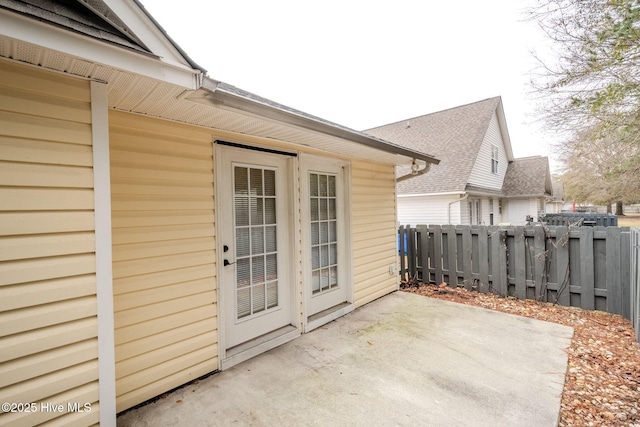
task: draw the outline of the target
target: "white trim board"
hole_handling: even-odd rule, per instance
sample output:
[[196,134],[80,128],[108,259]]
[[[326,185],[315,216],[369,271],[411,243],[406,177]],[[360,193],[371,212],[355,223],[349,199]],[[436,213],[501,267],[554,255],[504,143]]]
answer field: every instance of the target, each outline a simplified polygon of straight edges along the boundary
[[100,424],[106,426],[116,426],[115,362],[114,313],[112,274],[111,202],[109,136],[107,85],[91,81],[91,101],[93,153],[94,191],[94,207],[96,250],[96,276],[97,298],[98,338],[99,398],[100,408]]

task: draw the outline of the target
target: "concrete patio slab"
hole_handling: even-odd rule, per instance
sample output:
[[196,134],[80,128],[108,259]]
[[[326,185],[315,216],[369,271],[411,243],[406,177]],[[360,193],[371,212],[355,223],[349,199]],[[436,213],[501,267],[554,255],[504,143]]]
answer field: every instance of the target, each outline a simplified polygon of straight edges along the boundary
[[573,328],[401,292],[396,292],[373,302],[308,334],[239,365],[182,388],[155,402],[125,413],[118,418],[118,426],[244,426],[469,426],[557,426],[567,361],[566,349],[570,344]]

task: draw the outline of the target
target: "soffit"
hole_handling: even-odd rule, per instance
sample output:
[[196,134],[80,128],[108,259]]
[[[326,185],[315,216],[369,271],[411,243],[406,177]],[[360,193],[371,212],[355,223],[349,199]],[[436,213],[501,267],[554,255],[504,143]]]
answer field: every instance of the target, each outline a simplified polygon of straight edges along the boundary
[[203,127],[280,141],[310,147],[330,153],[365,160],[388,164],[411,164],[412,156],[383,151],[350,140],[280,122],[273,118],[264,117],[232,108],[199,102],[186,98],[195,91],[186,91],[184,87],[94,62],[25,42],[0,36],[0,57],[79,77],[108,83],[109,107],[113,109],[150,116]]

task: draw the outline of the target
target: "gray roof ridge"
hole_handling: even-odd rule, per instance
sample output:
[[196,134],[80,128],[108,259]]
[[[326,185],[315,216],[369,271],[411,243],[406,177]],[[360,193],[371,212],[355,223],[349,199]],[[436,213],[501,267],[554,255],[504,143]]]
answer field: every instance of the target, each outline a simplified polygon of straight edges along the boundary
[[418,119],[433,115],[438,114],[468,106],[485,102],[492,100],[498,100],[502,97],[498,95],[498,96],[488,98],[456,106],[451,107],[433,112],[399,120],[364,130],[365,133],[368,130],[372,130],[398,124],[412,120]]
[[514,158],[514,161],[521,160],[527,160],[544,158],[548,158],[548,156],[544,155],[531,155],[529,156]]

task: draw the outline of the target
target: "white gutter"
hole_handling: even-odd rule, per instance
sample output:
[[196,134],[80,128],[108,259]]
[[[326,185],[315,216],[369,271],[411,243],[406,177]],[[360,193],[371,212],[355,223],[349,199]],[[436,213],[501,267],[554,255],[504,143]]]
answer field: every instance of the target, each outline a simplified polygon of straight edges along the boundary
[[440,160],[430,155],[394,144],[371,135],[348,128],[282,105],[222,82],[217,81],[205,76],[202,86],[203,90],[189,94],[186,98],[193,101],[215,106],[219,108],[225,108],[255,115],[264,119],[268,119],[316,132],[351,141],[372,149],[417,160],[423,161],[427,164],[439,164]]
[[426,173],[430,170],[431,164],[426,162],[423,169],[418,169],[419,165],[414,157],[411,167],[412,171],[409,174],[396,178],[396,183],[404,181],[415,177],[420,176]]

